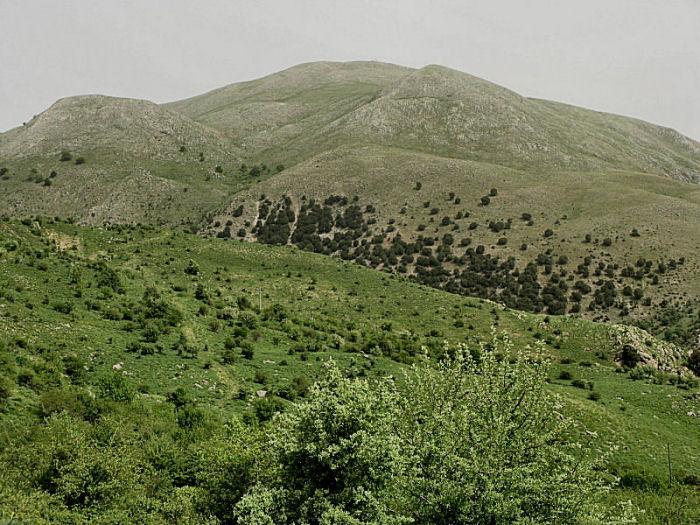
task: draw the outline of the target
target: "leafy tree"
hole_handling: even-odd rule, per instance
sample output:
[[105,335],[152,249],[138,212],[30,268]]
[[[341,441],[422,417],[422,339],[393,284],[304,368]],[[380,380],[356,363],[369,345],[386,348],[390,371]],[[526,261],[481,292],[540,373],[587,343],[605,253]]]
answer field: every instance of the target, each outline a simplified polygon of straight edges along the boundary
[[[472,352],[462,345],[456,349],[445,348],[447,357],[436,367],[416,365],[407,374],[396,426],[404,456],[409,460],[403,474],[405,489],[399,496],[417,523],[570,523],[582,518],[590,510],[585,504],[595,503],[595,495],[606,486],[592,463],[580,455],[579,446],[567,439],[572,422],[555,418],[554,409],[555,400],[546,393],[547,364],[519,356],[501,361],[484,346]],[[501,351],[512,354],[510,344],[506,341]],[[495,340],[491,345],[500,349]]]
[[638,363],[642,361],[641,357],[638,352],[633,346],[629,345],[624,345],[620,352],[619,359],[622,363],[624,367],[629,368],[634,368]]
[[690,355],[687,360],[686,365],[696,376],[700,376],[700,350],[694,349]]
[[[547,363],[515,355],[508,343],[501,349],[496,342],[469,351],[464,345],[443,348],[443,358],[437,366],[425,361],[413,365],[399,384],[388,377],[377,382],[344,378],[334,364],[324,379],[312,387],[307,398],[276,418],[270,439],[272,471],[243,496],[234,510],[240,524],[328,523],[367,524],[417,523],[422,524],[631,523],[625,511],[608,512],[601,500],[609,485],[596,466],[568,436],[573,435],[571,420],[556,417],[556,399],[546,392]],[[495,349],[511,355],[511,359],[497,359]]]
[[270,444],[275,471],[271,482],[258,484],[236,505],[240,524],[317,523],[401,523],[406,521],[393,515],[383,498],[395,476],[395,469],[400,463],[400,451],[396,436],[391,435],[391,417],[397,398],[383,381],[377,388],[363,380],[344,378],[334,365],[325,379],[312,387],[307,401],[303,401],[279,417]]

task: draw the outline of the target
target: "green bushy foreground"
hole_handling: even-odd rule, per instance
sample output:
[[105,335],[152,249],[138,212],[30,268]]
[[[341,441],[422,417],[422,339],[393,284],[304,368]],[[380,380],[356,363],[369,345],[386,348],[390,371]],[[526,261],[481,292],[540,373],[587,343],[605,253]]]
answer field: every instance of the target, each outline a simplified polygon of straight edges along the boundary
[[272,476],[258,481],[234,509],[242,523],[543,523],[632,523],[631,515],[621,508],[607,508],[598,501],[611,482],[567,436],[570,421],[560,421],[555,415],[556,401],[544,392],[546,369],[540,364],[518,359],[510,362],[496,359],[492,352],[468,351],[463,347],[451,350],[436,368],[426,363],[412,366],[400,384],[386,378],[374,384],[362,379],[346,379],[338,369],[332,368],[327,378],[314,386],[308,399],[280,417],[270,439]]
[[[700,472],[697,380],[677,373],[686,355],[646,334],[570,317],[529,314],[414,284],[396,276],[291,248],[209,239],[148,227],[83,228],[58,220],[38,218],[0,224],[0,519],[29,523],[581,523],[694,523],[698,518],[698,479]],[[643,355],[651,356],[660,366],[620,367]],[[672,481],[667,470],[667,444],[672,457]]]

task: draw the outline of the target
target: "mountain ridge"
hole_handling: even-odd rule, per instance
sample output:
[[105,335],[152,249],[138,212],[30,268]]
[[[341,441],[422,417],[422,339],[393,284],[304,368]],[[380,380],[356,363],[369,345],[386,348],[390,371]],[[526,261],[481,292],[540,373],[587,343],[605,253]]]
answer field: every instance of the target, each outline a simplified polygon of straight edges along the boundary
[[[347,142],[373,142],[391,146],[401,146],[443,156],[483,160],[525,169],[629,169],[666,175],[693,182],[700,176],[700,144],[672,130],[631,118],[523,96],[483,79],[436,64],[414,69],[378,63],[323,63],[301,64],[255,81],[229,85],[215,91],[220,107],[206,94],[165,105],[216,128],[245,143],[246,150],[251,156],[292,164]],[[299,119],[308,119],[308,114],[290,112],[289,118],[276,122],[252,103],[264,104],[277,115],[289,110],[289,95],[303,99],[304,90],[298,91],[308,83],[318,89],[317,71],[329,69],[342,72],[339,78],[330,74],[325,88],[346,87],[345,98],[357,97],[355,102],[315,120],[301,133],[297,130]],[[231,111],[241,103],[236,91],[260,89],[274,80],[278,91],[266,92],[264,102],[255,99],[255,92],[246,97],[246,108],[235,116],[239,120],[229,121]],[[376,69],[364,74],[368,64],[383,71],[389,68],[393,75],[377,90]],[[375,81],[373,90],[357,90],[347,83],[351,71],[356,81]],[[317,113],[332,106],[320,104],[311,108]],[[250,121],[260,118],[262,122],[258,127],[250,128]],[[202,104],[207,111],[196,110]]]

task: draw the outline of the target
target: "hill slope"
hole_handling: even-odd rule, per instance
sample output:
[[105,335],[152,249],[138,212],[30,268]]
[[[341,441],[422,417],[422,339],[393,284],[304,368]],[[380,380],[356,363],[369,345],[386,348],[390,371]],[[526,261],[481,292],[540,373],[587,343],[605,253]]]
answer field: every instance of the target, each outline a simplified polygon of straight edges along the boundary
[[[699,144],[670,130],[632,119],[529,98],[475,77],[438,66],[415,69],[372,62],[320,63],[300,65],[258,80],[231,85],[194,98],[161,106],[149,102],[96,96],[63,99],[25,126],[0,135],[1,213],[14,216],[37,214],[71,216],[86,224],[143,223],[198,229],[207,234],[297,246],[398,272],[449,290],[491,299],[522,309],[560,314],[569,311],[592,319],[634,322],[687,346],[700,344],[698,253],[700,246],[700,197],[695,183],[700,167]],[[362,219],[337,221],[338,201],[325,207],[323,202],[345,197],[344,211],[360,206]],[[393,253],[402,242],[410,243],[412,253]],[[304,197],[316,199],[320,216]],[[69,150],[71,160],[61,161],[61,151]]]
[[[679,503],[669,504],[671,492],[683,494],[690,504],[674,518],[674,523],[692,523],[698,491],[678,483],[666,488],[666,443],[671,445],[677,482],[700,474],[697,382],[658,372],[655,367],[631,372],[616,368],[626,344],[659,366],[677,368],[682,352],[640,331],[568,317],[547,317],[504,308],[484,300],[460,297],[366,268],[291,248],[200,238],[185,233],[144,227],[86,228],[51,220],[0,222],[0,426],[0,464],[7,475],[0,482],[0,519],[21,513],[33,522],[102,520],[141,523],[146,513],[164,514],[156,523],[172,522],[173,504],[189,489],[201,501],[200,487],[210,487],[218,504],[226,493],[213,480],[232,483],[238,472],[230,462],[242,457],[228,451],[236,436],[254,436],[267,430],[264,422],[306,389],[331,358],[349,375],[372,378],[400,374],[401,367],[424,351],[435,357],[442,355],[445,341],[466,343],[472,349],[491,338],[491,327],[510,336],[519,350],[552,359],[549,389],[561,395],[561,412],[577,420],[576,440],[587,440],[593,451],[617,444],[611,467],[620,475],[629,475],[632,483],[610,495],[616,500],[632,499],[648,511],[640,523],[664,523]],[[118,482],[134,472],[140,481]],[[168,505],[146,504],[146,498],[161,500]],[[147,486],[146,497],[131,492]],[[216,514],[231,511],[220,504]],[[217,459],[208,472],[212,452]]]
[[234,84],[207,94],[166,105],[201,122],[221,130],[243,145],[249,155],[288,165],[341,145],[356,142],[396,146],[440,155],[488,162],[530,170],[563,170],[626,169],[664,175],[687,181],[698,181],[700,176],[700,144],[669,129],[633,119],[525,97],[479,78],[440,66],[428,66],[416,71],[385,64],[360,63],[317,63],[298,66],[256,81]]
[[[437,157],[403,149],[369,146],[341,148],[313,157],[234,196],[229,206],[212,215],[206,233],[244,238],[274,244],[294,244],[302,248],[413,276],[422,282],[466,294],[488,298],[520,308],[553,313],[574,312],[592,319],[643,322],[645,326],[662,332],[677,324],[667,318],[681,316],[684,344],[695,345],[700,334],[697,320],[700,266],[697,257],[700,246],[700,190],[697,185],[651,175],[619,171],[571,172],[540,174],[471,161]],[[540,287],[536,293],[522,280],[529,263]],[[552,303],[547,285],[554,281],[559,299]],[[612,285],[614,295],[603,301],[600,294]],[[351,222],[346,217],[355,209],[357,220]],[[488,197],[488,205],[483,205],[481,197]]]
[[91,95],[62,99],[23,126],[0,135],[0,163],[7,171],[0,180],[5,197],[0,204],[0,213],[13,215],[38,214],[73,216],[85,223],[124,222],[147,222],[177,226],[198,221],[206,209],[219,202],[235,188],[235,182],[214,171],[217,164],[226,167],[230,174],[240,158],[227,139],[218,132],[147,101]]
[[[382,90],[412,71],[410,68],[374,62],[353,62],[345,63],[317,62],[297,66],[253,81],[237,83],[188,99],[163,105],[168,109],[179,112],[199,122],[220,130],[228,135],[251,157],[255,156],[266,150],[280,150],[297,141],[307,145],[310,139],[335,120],[370,102],[380,95]],[[291,158],[285,155],[279,160],[290,165]]]

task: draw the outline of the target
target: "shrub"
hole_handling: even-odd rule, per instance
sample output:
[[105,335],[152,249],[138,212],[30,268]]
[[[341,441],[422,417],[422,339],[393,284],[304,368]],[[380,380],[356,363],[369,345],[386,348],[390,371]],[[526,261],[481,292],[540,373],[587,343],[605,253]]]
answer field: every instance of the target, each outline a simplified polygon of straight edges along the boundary
[[184,271],[185,274],[194,276],[199,274],[200,270],[198,265],[195,261],[191,260],[189,260],[188,264]]
[[700,350],[694,349],[689,356],[686,361],[686,365],[696,376],[700,376]]
[[59,302],[55,302],[52,306],[53,309],[58,312],[64,314],[70,314],[72,310],[73,304],[67,301],[61,301]]
[[222,358],[221,359],[223,364],[229,365],[233,364],[237,361],[237,357],[238,357],[234,349],[230,349],[225,349],[222,354]]
[[284,410],[284,402],[279,398],[275,396],[270,396],[268,397],[256,399],[254,403],[254,409],[255,415],[258,421],[261,422],[269,421],[275,414]]
[[203,411],[191,404],[186,404],[177,414],[177,423],[180,428],[187,429],[193,429],[204,426],[205,421],[205,415]]
[[627,344],[623,346],[618,358],[624,367],[630,369],[636,367],[638,363],[639,363],[643,360],[636,349],[630,345]]
[[132,401],[136,394],[136,392],[125,377],[124,375],[118,372],[114,372],[100,378],[98,385],[98,390],[100,397],[114,401],[127,402]]
[[620,485],[623,487],[632,488],[636,490],[655,492],[658,492],[662,486],[661,480],[653,474],[643,471],[638,471],[634,472],[629,472],[625,473],[620,476]]
[[15,383],[7,377],[3,376],[0,376],[0,405],[11,396],[13,392],[15,387]]
[[252,360],[254,355],[254,350],[252,346],[249,343],[244,346],[241,347],[241,354],[244,359]]
[[[610,516],[597,491],[606,484],[595,463],[569,441],[570,421],[558,419],[552,412],[552,400],[545,389],[546,363],[522,359],[498,360],[493,352],[483,351],[474,359],[464,346],[446,349],[445,357],[436,367],[424,362],[409,369],[400,385],[387,378],[377,381],[344,378],[334,364],[324,379],[310,390],[308,399],[293,405],[277,419],[278,425],[270,429],[270,475],[256,483],[234,509],[240,523],[518,523],[610,522]],[[268,399],[257,400],[254,408],[264,407],[263,417],[269,417]]]
[[578,379],[576,379],[571,382],[572,386],[582,389],[587,389],[587,384],[585,381]]

